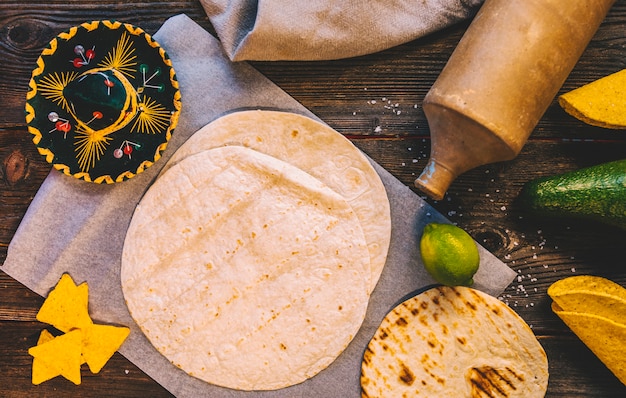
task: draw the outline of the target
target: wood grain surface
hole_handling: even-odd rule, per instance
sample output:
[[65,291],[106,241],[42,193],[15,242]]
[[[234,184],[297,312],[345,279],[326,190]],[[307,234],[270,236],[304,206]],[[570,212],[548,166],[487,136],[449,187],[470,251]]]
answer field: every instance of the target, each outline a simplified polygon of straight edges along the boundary
[[[518,277],[500,297],[529,323],[548,354],[551,372],[547,397],[626,397],[626,388],[551,311],[546,289],[555,281],[572,275],[589,274],[604,276],[626,287],[625,232],[614,228],[572,220],[538,219],[522,211],[516,199],[525,181],[626,157],[626,130],[606,130],[586,125],[566,114],[554,101],[515,160],[474,168],[457,179],[443,200],[430,203],[518,273]],[[465,22],[415,41],[379,53],[351,59],[323,62],[252,62],[253,66],[335,129],[347,137],[409,187],[425,165],[430,150],[429,129],[420,105],[424,96],[437,77],[470,22]],[[115,19],[140,26],[153,34],[167,18],[183,12],[210,32],[214,32],[198,1],[14,1],[0,0],[0,264],[6,257],[7,247],[34,195],[51,168],[36,151],[24,121],[25,94],[35,61],[48,41],[63,30],[88,20]],[[43,325],[34,320],[42,299],[2,272],[0,266],[0,397],[118,396],[131,397],[163,397],[171,395],[118,353],[97,376],[84,371],[82,385],[76,386],[61,377],[35,387],[30,383],[32,360],[26,350],[35,344]],[[618,0],[561,90],[565,92],[626,67],[626,0]]]

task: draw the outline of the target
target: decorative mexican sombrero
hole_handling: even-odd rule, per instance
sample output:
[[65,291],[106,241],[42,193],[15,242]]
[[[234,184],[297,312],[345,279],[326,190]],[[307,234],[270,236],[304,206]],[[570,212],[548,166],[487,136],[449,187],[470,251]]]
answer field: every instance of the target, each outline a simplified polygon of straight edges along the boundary
[[181,106],[178,84],[171,61],[163,49],[142,29],[125,23],[106,21],[95,21],[72,28],[54,38],[43,51],[32,74],[26,105],[26,122],[39,151],[53,167],[68,175],[96,183],[112,183],[126,180],[141,172],[160,158],[176,126]]

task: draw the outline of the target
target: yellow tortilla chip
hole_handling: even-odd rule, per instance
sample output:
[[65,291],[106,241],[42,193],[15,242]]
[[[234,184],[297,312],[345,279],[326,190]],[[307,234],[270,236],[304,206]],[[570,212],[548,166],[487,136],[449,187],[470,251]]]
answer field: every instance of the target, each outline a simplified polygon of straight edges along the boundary
[[98,373],[123,343],[130,332],[130,328],[108,325],[104,325],[94,324],[85,330],[83,345],[83,355],[92,373]]
[[32,347],[29,352],[33,357],[32,382],[36,385],[60,375],[64,376],[76,384],[80,384],[80,366],[86,362],[92,372],[97,374],[123,343],[130,332],[130,328],[107,325],[94,324],[88,312],[88,286],[85,282],[77,286],[69,274],[64,274],[45,300],[37,315],[37,320],[50,324],[66,334],[55,337],[46,330],[42,331],[36,347]]
[[34,358],[33,363],[33,371],[32,380],[33,384],[37,384],[60,375],[77,385],[81,384],[81,343],[83,336],[80,330],[76,329],[56,337],[52,337],[42,332],[39,341],[42,343],[30,348],[27,352]]
[[567,311],[563,311],[558,305],[553,303],[552,309],[563,321],[581,340],[607,367],[622,383],[626,384],[626,359],[625,355],[626,339],[626,325],[617,323],[609,319],[591,314],[585,314]]
[[[38,358],[34,357],[33,359],[32,372],[32,382],[34,385],[38,385],[59,375],[59,372],[55,369],[47,366],[45,362]],[[49,331],[44,329],[41,333],[37,343],[38,346],[43,344],[55,338]]]
[[84,328],[92,324],[88,311],[88,286],[85,282],[78,286],[74,282],[69,274],[63,274],[60,280],[52,291],[48,295],[38,313],[36,319],[40,321],[51,325],[63,332],[67,332],[75,328]]
[[626,128],[626,69],[624,69],[573,90],[560,96],[558,100],[560,105],[567,113],[588,124],[601,127],[615,129],[622,129]]

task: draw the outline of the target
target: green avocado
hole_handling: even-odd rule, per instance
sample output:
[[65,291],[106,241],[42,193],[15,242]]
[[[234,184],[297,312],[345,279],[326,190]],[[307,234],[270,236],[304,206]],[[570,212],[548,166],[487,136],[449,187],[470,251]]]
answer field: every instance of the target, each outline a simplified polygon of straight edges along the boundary
[[525,184],[519,196],[520,203],[528,211],[537,215],[575,218],[593,220],[626,229],[626,159],[593,166],[559,175],[545,177],[532,180]]

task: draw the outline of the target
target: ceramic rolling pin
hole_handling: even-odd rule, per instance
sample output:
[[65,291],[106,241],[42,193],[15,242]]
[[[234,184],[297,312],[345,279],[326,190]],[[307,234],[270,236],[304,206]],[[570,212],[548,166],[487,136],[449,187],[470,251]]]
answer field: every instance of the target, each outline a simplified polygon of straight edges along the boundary
[[485,164],[512,159],[517,156],[531,133],[582,54],[615,0],[486,0],[463,36],[446,65],[424,99],[423,108],[428,121],[432,142],[429,162],[415,182],[416,187],[433,199],[440,200],[458,175],[471,169]]

